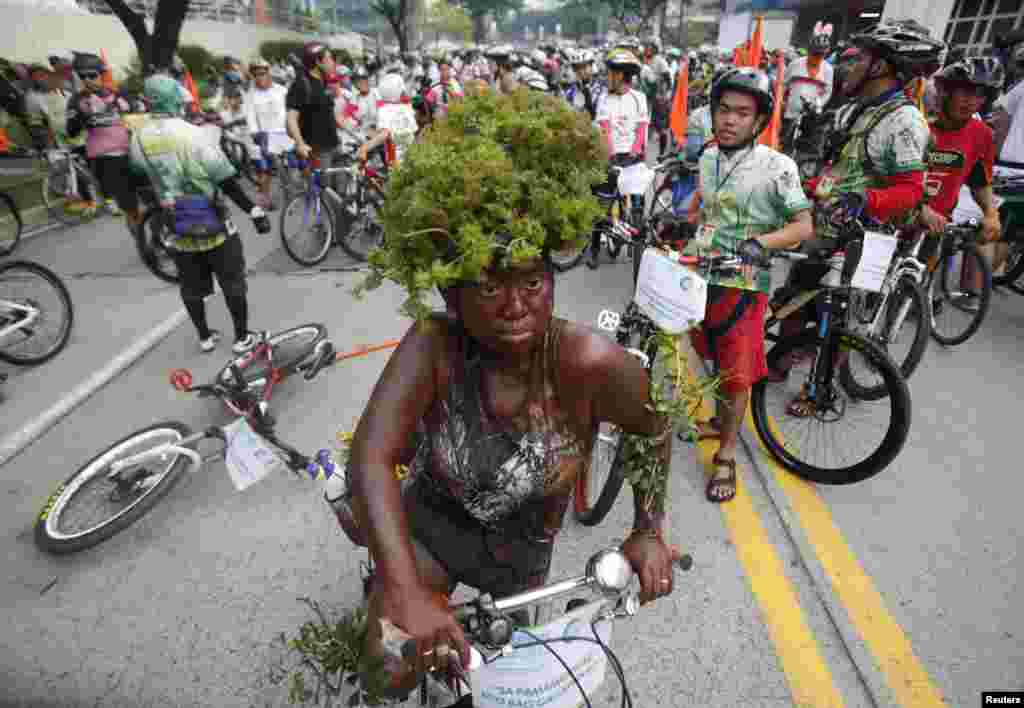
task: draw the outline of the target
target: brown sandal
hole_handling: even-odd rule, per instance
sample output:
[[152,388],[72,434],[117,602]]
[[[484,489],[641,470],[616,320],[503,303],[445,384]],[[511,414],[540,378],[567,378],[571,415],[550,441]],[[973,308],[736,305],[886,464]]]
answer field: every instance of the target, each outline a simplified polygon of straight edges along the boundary
[[[720,477],[712,476],[709,480],[706,487],[706,496],[707,500],[713,503],[723,503],[731,500],[735,497],[737,488],[737,480],[736,463],[735,459],[729,460],[723,460],[716,454],[713,458],[712,463],[715,468],[726,467],[731,471],[727,477]],[[721,489],[725,489],[725,494],[721,495],[714,493]]]

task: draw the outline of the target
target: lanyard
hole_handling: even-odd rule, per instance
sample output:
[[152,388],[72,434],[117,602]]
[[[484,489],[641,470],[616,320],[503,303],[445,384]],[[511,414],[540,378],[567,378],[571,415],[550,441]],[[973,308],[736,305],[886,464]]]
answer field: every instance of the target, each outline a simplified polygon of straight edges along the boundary
[[735,165],[729,170],[724,179],[720,179],[721,146],[719,148],[719,153],[716,157],[716,192],[720,190],[728,181],[736,170],[753,152],[756,147],[756,142],[747,150],[747,154],[737,161]]

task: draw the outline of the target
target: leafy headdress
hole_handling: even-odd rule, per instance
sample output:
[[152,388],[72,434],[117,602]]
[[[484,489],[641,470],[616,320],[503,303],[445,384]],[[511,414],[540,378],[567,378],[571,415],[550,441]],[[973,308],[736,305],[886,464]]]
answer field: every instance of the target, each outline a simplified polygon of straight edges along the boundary
[[563,100],[524,90],[508,95],[499,95],[489,92],[469,96],[450,105],[447,118],[433,125],[408,151],[400,166],[392,173],[381,217],[385,233],[384,245],[369,256],[370,271],[360,290],[374,289],[389,279],[405,288],[409,296],[402,308],[403,313],[419,319],[430,313],[423,294],[463,282],[479,280],[483,270],[498,265],[514,265],[572,245],[581,245],[601,211],[590,186],[605,179],[607,159],[604,144],[584,113],[572,110]]

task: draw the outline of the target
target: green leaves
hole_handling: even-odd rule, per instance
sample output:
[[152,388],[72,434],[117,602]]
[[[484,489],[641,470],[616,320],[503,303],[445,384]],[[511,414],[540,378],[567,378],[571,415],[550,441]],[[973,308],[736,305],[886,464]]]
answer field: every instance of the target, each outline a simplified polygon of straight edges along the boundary
[[374,289],[387,279],[402,285],[410,295],[401,311],[420,318],[430,313],[422,298],[435,288],[449,286],[460,280],[477,281],[485,269],[506,262],[516,263],[538,257],[545,250],[584,240],[602,209],[590,193],[590,186],[605,179],[605,145],[586,117],[555,98],[523,90],[511,96],[473,95],[451,105],[447,119],[431,127],[409,150],[401,165],[392,173],[381,217],[385,230],[385,244],[369,257],[370,272],[357,289],[357,294]]

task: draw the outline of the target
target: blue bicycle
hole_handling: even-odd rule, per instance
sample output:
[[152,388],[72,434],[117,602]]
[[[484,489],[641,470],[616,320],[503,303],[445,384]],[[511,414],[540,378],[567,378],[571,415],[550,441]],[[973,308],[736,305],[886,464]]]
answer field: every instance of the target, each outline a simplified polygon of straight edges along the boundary
[[[352,153],[345,153],[336,158],[339,166],[327,169],[316,166],[310,169],[305,191],[289,201],[281,213],[280,222],[282,243],[287,253],[298,263],[305,266],[315,266],[324,261],[332,245],[336,242],[353,258],[361,262],[366,261],[370,252],[383,242],[383,232],[377,214],[383,204],[386,175],[382,170],[362,163]],[[326,177],[340,175],[336,189]]]

